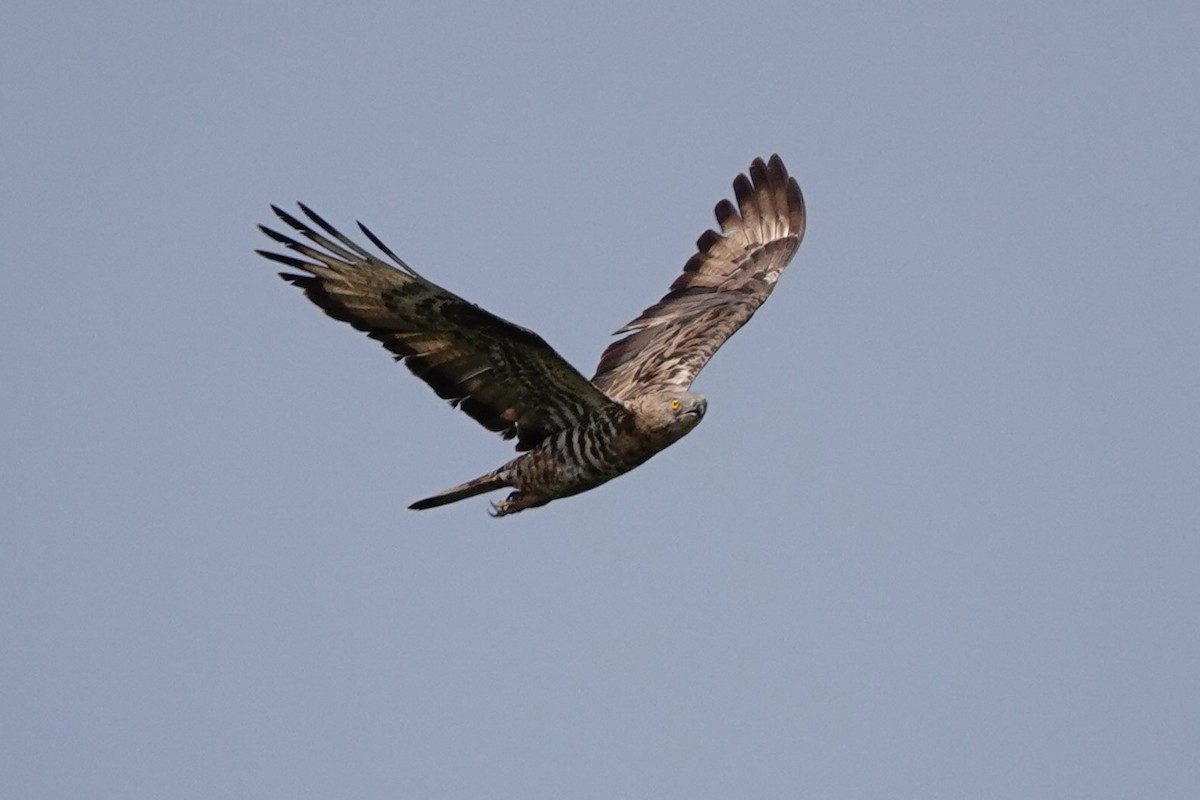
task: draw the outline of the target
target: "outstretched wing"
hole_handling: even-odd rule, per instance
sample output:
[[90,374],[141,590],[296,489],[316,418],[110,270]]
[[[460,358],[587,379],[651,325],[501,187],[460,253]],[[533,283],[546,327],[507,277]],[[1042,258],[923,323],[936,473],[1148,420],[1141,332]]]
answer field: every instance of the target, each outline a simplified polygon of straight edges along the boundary
[[303,258],[258,250],[260,255],[308,274],[280,273],[281,277],[304,290],[307,297],[334,319],[344,321],[381,343],[437,393],[489,429],[518,440],[517,449],[529,449],[554,431],[568,427],[591,411],[613,403],[534,332],[504,320],[424,279],[397,257],[360,222],[363,233],[396,264],[395,268],[355,243],[301,203],[300,209],[325,235],[277,207],[271,206],[280,219],[316,246],[307,244],[260,225],[266,235]]
[[722,233],[708,230],[697,240],[697,250],[663,298],[617,332],[630,334],[610,345],[603,354],[592,382],[615,400],[626,400],[638,395],[665,390],[686,390],[717,349],[752,316],[767,298],[801,242],[805,226],[804,200],[797,182],[789,176],[779,156],[774,154],[766,165],[760,158],[752,161],[748,177],[741,173],[732,183],[739,208],[724,199],[714,209]]

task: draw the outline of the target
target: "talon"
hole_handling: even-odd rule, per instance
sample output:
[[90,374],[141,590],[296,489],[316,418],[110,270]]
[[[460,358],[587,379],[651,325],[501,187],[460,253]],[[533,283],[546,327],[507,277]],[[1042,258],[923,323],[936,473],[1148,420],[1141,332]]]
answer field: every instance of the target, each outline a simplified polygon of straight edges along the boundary
[[500,517],[519,512],[528,506],[526,500],[528,498],[519,491],[509,493],[507,498],[499,502],[491,502],[491,510],[489,513],[493,518]]

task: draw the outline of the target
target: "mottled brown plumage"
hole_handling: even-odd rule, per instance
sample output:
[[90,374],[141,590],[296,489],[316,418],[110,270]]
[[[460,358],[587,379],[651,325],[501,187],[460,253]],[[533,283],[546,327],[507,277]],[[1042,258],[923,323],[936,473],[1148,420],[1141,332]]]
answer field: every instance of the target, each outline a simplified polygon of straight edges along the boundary
[[802,240],[806,216],[801,191],[776,155],[767,162],[755,158],[748,173],[733,181],[737,207],[724,199],[714,209],[722,232],[707,231],[697,241],[697,250],[663,298],[617,332],[629,334],[607,347],[590,382],[535,333],[502,319],[426,280],[402,261],[360,222],[360,229],[393,263],[388,263],[346,237],[305,206],[299,206],[312,225],[272,206],[277,215],[309,244],[262,226],[261,231],[297,256],[258,250],[261,255],[307,274],[279,273],[333,318],[346,322],[378,340],[439,395],[491,430],[516,439],[521,455],[486,475],[413,504],[414,510],[434,507],[507,486],[517,489],[493,508],[498,517],[585,491],[636,467],[689,432],[702,418],[708,403],[688,390],[697,374],[726,339],[745,323],[765,300]]

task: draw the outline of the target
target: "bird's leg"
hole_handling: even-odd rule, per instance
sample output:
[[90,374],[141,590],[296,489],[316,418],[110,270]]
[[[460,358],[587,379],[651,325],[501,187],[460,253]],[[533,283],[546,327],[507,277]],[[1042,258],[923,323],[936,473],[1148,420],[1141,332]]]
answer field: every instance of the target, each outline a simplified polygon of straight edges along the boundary
[[495,518],[519,512],[526,509],[543,505],[549,502],[549,498],[543,498],[527,492],[514,491],[504,500],[498,503],[492,501],[490,515]]
[[489,511],[490,516],[496,518],[520,511],[522,507],[518,503],[520,496],[520,492],[512,492],[506,499],[500,502],[491,502],[491,511]]

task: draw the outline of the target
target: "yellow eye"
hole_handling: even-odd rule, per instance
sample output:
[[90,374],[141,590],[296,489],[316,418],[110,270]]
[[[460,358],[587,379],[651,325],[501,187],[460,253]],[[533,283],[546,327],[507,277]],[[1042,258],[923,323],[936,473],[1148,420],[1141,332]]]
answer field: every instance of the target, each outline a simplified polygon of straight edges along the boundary
[[680,401],[676,399],[672,400],[670,405],[672,410],[678,410],[680,407]]

